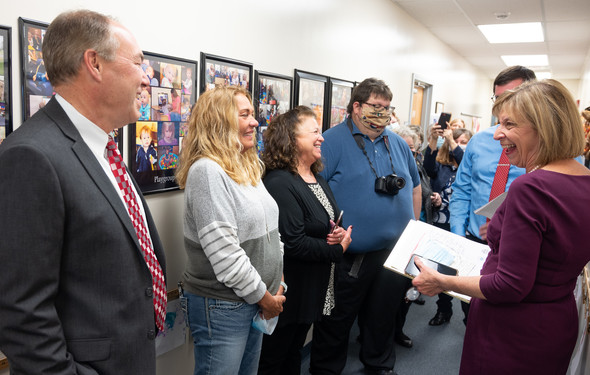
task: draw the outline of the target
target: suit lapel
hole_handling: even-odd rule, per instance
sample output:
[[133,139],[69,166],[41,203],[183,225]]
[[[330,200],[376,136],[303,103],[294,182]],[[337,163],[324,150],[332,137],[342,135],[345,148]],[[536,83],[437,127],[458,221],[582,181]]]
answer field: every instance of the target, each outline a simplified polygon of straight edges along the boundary
[[60,128],[64,134],[72,140],[72,150],[79,160],[81,164],[109,203],[134,241],[139,252],[141,252],[140,245],[134,228],[126,208],[110,180],[106,175],[90,149],[83,140],[78,131],[55,98],[52,98],[50,102],[45,106],[46,113],[56,124]]

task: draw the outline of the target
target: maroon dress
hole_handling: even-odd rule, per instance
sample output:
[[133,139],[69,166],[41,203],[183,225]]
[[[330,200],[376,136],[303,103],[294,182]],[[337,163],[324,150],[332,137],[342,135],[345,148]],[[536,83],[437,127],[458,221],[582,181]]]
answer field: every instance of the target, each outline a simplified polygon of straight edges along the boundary
[[590,176],[573,176],[541,170],[516,178],[512,184],[506,199],[497,211],[489,225],[487,235],[491,250],[481,272],[480,288],[487,300],[472,299],[463,349],[460,374],[565,374],[576,342],[578,327],[578,316],[573,291],[578,276],[590,259],[590,245],[588,239],[588,224],[590,220]]

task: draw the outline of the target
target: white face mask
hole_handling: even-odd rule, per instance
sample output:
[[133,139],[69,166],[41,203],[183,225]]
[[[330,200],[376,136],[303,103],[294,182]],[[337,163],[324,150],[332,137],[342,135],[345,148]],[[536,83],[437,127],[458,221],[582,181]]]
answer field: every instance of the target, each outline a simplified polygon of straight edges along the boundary
[[466,149],[467,145],[460,144],[459,146],[464,152]]
[[444,143],[444,138],[439,136],[437,139],[437,148],[441,148]]

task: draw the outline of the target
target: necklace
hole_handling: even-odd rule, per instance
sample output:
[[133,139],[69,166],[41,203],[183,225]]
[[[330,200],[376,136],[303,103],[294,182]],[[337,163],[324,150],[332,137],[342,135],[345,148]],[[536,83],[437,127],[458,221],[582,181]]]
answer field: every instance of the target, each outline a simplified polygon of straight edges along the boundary
[[300,175],[303,180],[307,183],[315,183],[317,182],[314,175],[312,174],[304,176],[305,175]]
[[528,172],[526,173],[531,173],[535,171],[541,167],[540,165],[536,165],[535,167]]

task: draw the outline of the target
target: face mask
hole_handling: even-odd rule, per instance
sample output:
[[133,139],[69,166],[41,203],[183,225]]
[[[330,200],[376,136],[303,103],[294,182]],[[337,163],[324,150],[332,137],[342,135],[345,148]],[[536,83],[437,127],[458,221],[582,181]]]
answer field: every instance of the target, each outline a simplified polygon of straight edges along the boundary
[[381,130],[389,124],[391,120],[390,112],[384,107],[381,111],[377,111],[370,106],[362,106],[362,111],[360,119],[363,125],[373,130]]
[[437,148],[439,148],[440,149],[444,143],[444,138],[439,136],[437,140]]
[[464,145],[460,144],[459,146],[464,152],[466,149],[467,145]]

